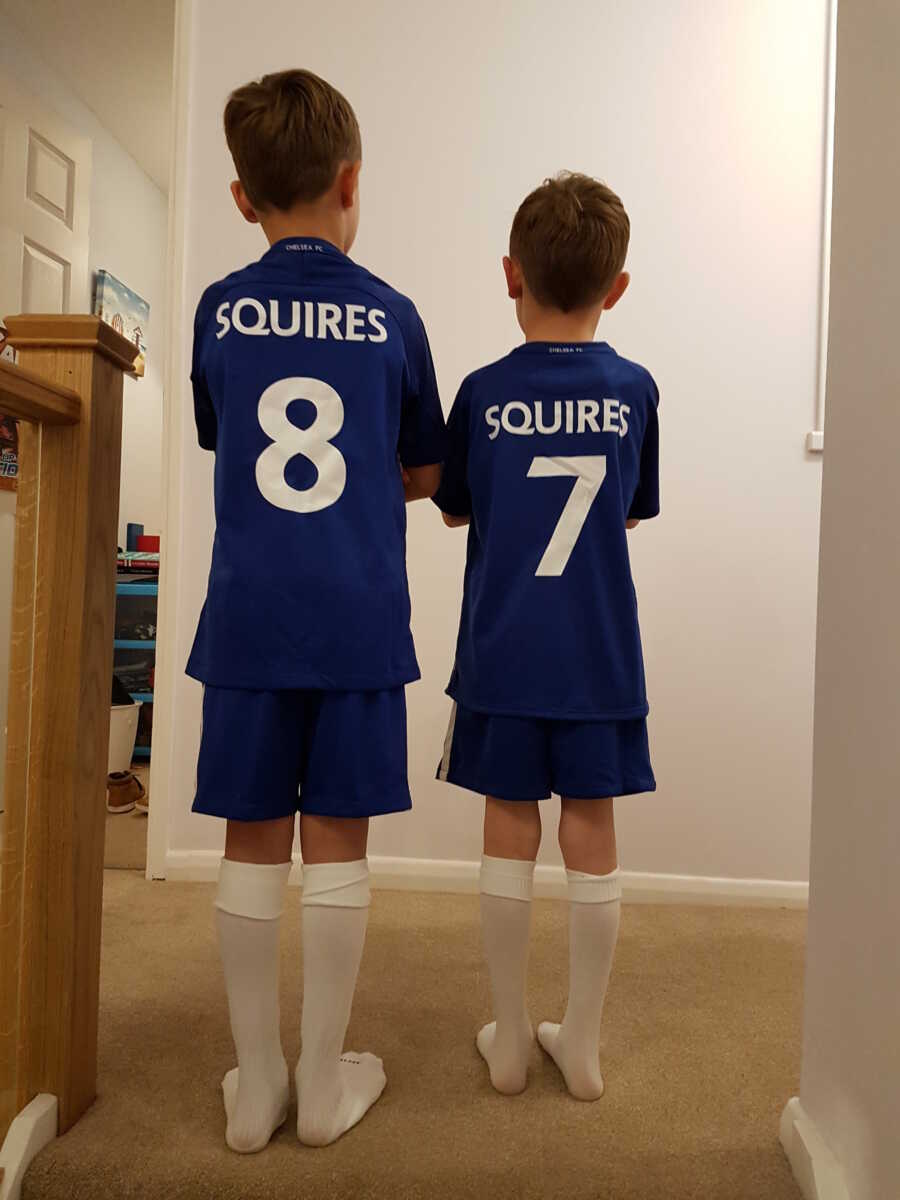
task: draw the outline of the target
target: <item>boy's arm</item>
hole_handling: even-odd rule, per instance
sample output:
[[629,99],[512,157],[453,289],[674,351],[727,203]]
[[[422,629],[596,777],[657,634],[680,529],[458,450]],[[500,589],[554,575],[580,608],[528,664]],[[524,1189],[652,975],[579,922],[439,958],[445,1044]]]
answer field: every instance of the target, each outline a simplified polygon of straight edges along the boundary
[[200,448],[215,451],[217,439],[217,418],[208,387],[202,361],[202,341],[208,306],[208,291],[201,299],[195,314],[191,377],[194,405],[195,420]]
[[406,503],[421,499],[427,499],[433,497],[437,491],[441,480],[442,465],[438,463],[417,467],[405,467],[401,468]]
[[448,419],[447,428],[448,449],[440,485],[434,496],[434,501],[442,513],[444,522],[450,529],[467,525],[470,521],[472,504],[468,478],[469,424],[470,420],[469,391],[464,381],[455,400]]
[[461,516],[456,516],[446,513],[442,513],[442,517],[445,524],[448,528],[456,528],[468,526],[471,520],[471,515]]
[[446,429],[430,349],[424,327],[417,313],[413,312],[412,319],[405,333],[408,375],[402,410],[398,452],[406,502],[432,497],[438,488],[446,449]]
[[659,444],[658,413],[659,394],[655,384],[650,379],[651,393],[647,423],[642,440],[639,481],[626,517],[626,529],[634,528],[641,520],[650,519],[658,515],[660,510],[659,497],[658,442]]

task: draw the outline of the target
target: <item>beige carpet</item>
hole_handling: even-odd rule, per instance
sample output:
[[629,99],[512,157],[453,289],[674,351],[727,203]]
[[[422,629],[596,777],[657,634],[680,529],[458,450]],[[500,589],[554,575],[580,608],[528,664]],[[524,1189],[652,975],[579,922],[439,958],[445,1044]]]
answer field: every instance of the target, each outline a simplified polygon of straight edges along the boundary
[[[148,818],[146,814],[136,810],[125,814],[116,814],[106,813],[106,826],[104,864],[107,869],[124,869],[144,871],[146,865]],[[133,772],[149,792],[149,766],[133,766]]]
[[[303,1149],[287,1126],[262,1155],[243,1159],[225,1149],[218,1081],[233,1061],[210,914],[213,889],[205,885],[148,883],[135,873],[107,872],[98,1102],[82,1121],[35,1160],[25,1182],[25,1200],[120,1198],[248,1200],[434,1200],[445,1197],[514,1200],[795,1200],[799,1197],[777,1140],[779,1111],[798,1086],[801,978],[805,914],[791,911],[627,906],[605,1020],[607,1096],[591,1106],[569,1099],[553,1066],[535,1049],[528,1091],[513,1100],[495,1095],[472,1042],[488,1012],[487,987],[479,951],[476,897],[376,892],[348,1047],[379,1051],[390,1078],[384,1097],[360,1126],[327,1150]],[[559,1017],[564,999],[566,952],[564,903],[536,902],[529,1002],[535,1018]],[[284,929],[283,1024],[287,1054],[296,1057],[299,1031],[299,893],[292,890]]]

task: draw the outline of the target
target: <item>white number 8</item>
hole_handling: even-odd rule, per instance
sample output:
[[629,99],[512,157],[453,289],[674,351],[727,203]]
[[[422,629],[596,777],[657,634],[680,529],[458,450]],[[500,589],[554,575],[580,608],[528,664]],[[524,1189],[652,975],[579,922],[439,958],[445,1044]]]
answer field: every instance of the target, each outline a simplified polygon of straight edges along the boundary
[[[273,442],[260,455],[256,464],[256,481],[264,498],[278,508],[299,513],[312,513],[328,507],[340,498],[346,485],[346,463],[341,453],[330,441],[340,432],[344,419],[344,405],[338,392],[322,380],[306,377],[289,377],[273,383],[261,395],[258,407],[259,425]],[[306,457],[316,468],[317,480],[306,489],[293,488],[287,481],[285,473],[288,462],[298,455]],[[316,414],[312,424],[303,430],[288,420],[287,410],[292,401],[305,399],[314,405]]]

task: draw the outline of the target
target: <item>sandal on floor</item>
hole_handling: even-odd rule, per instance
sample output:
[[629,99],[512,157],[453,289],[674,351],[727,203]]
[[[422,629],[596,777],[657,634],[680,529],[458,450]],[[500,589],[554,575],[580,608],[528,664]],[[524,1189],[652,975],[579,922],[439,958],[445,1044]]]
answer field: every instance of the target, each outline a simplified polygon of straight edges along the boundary
[[144,800],[145,790],[140,781],[130,772],[116,772],[108,775],[108,781],[106,805],[108,811],[113,814],[125,814],[134,810],[138,802]]

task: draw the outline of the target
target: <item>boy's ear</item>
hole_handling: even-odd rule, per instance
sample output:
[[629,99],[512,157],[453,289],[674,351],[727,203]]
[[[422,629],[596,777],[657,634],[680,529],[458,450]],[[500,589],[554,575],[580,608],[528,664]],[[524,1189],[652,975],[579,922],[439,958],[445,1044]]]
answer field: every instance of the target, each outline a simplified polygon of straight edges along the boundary
[[358,185],[359,175],[361,168],[361,160],[354,163],[343,163],[338,171],[338,180],[339,194],[342,208],[347,209],[352,208],[355,201]]
[[514,260],[508,256],[504,256],[502,261],[507,283],[509,297],[513,299],[520,299],[523,294],[523,276],[519,264]]
[[243,186],[239,180],[234,180],[229,187],[236,205],[238,209],[246,221],[250,223],[259,223],[259,217],[244,190]]
[[603,302],[603,311],[612,309],[621,298],[630,283],[630,274],[626,272],[621,272],[615,279],[611,288]]

